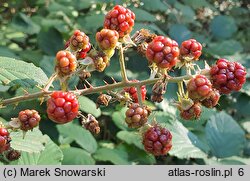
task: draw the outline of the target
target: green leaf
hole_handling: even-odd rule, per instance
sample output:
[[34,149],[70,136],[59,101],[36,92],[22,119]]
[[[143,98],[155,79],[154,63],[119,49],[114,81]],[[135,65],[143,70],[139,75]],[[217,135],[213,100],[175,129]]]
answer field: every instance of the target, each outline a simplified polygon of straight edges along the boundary
[[112,115],[112,119],[115,125],[122,130],[127,130],[128,128],[126,124],[125,123],[125,113],[127,109],[128,108],[122,108],[121,110],[117,111],[115,111]]
[[61,162],[63,158],[63,154],[60,148],[46,135],[45,134],[45,139],[47,139],[45,146],[45,148],[41,153],[38,162],[38,164],[43,165],[54,165],[61,164]]
[[211,165],[249,165],[250,163],[250,159],[248,158],[244,158],[236,156],[231,156],[233,157],[230,157],[219,159],[215,157],[209,158],[204,159],[205,163]]
[[156,161],[155,156],[149,153],[147,153],[143,148],[143,150],[138,148],[133,145],[123,144],[119,144],[116,148],[121,151],[125,152],[126,153],[131,153],[129,154],[128,155],[128,159],[134,166],[134,164],[151,165],[156,163]]
[[142,9],[135,8],[131,8],[131,12],[132,11],[135,13],[136,17],[136,21],[140,21],[151,22],[155,22],[156,20],[155,16],[148,12]]
[[34,34],[39,32],[40,30],[40,26],[34,23],[31,19],[31,18],[22,13],[19,13],[13,18],[12,23],[12,27],[19,31],[24,32],[30,34]]
[[179,121],[175,120],[169,120],[169,115],[165,116],[164,113],[157,115],[157,122],[161,123],[165,127],[170,130],[171,133],[173,138],[172,139],[172,144],[173,146],[169,153],[170,155],[175,156],[181,159],[188,158],[202,158],[207,157],[207,153],[209,152],[209,149],[207,145],[198,139],[198,137],[182,125]]
[[207,157],[207,152],[208,154],[209,149],[206,144],[205,144],[198,139],[199,138],[183,126],[180,122],[176,121],[169,129],[172,131],[173,137],[173,142],[172,140],[173,147],[170,151],[169,154],[175,156],[179,158],[202,158]]
[[[91,15],[85,16],[80,16],[77,18],[77,22],[83,29],[88,31],[92,33],[95,33],[97,29],[103,25],[104,17],[104,15],[102,14],[95,14]],[[87,25],[89,26],[86,26]]]
[[54,1],[54,2],[52,1],[48,7],[48,9],[51,13],[55,12],[57,13],[61,11],[62,12],[68,15],[68,16],[72,16],[73,8],[71,5],[72,4],[67,3],[67,5],[65,5],[58,3]]
[[233,18],[233,17],[221,15],[217,16],[212,20],[210,27],[212,33],[214,37],[219,38],[226,39],[231,37],[237,30],[237,26]]
[[41,132],[38,128],[36,128],[32,130],[34,131],[28,131],[23,140],[23,132],[20,131],[16,132],[11,132],[10,136],[12,139],[11,144],[12,148],[18,150],[31,153],[34,152],[39,153],[40,151],[45,149],[44,146],[44,145],[46,142],[46,137],[43,136]]
[[204,7],[213,7],[205,0],[189,0],[187,1],[183,1],[183,3],[190,6],[195,9],[198,9]]
[[217,114],[211,117],[211,118],[207,123],[205,129],[206,133],[206,137],[209,145],[214,156],[221,158],[237,155],[239,155],[243,150],[245,141],[244,132],[241,128],[236,122],[233,118],[224,112],[221,112]]
[[91,7],[91,5],[96,1],[82,0],[75,0],[71,2],[74,6],[75,9],[78,10],[86,9]]
[[169,34],[172,39],[176,40],[179,44],[183,41],[188,39],[191,38],[191,33],[185,25],[179,24],[175,24],[171,26],[169,30]]
[[63,156],[62,152],[58,146],[46,135],[44,137],[46,141],[45,145],[45,149],[40,152],[33,153],[25,152],[21,152],[21,156],[17,163],[20,165],[60,165],[63,158]]
[[177,108],[175,106],[171,105],[171,102],[165,99],[159,104],[159,106],[163,111],[164,112],[160,111],[156,112],[157,113],[160,115],[163,115],[167,122],[168,119],[169,120],[174,120],[176,117],[176,115],[178,112]]
[[193,9],[190,8],[190,6],[187,6],[177,2],[176,4],[175,2],[175,6],[178,11],[179,9],[180,14],[181,12],[181,17],[182,21],[187,22],[193,22],[195,17],[195,13]]
[[64,157],[63,161],[63,165],[93,165],[95,164],[95,160],[92,158],[90,154],[82,149],[73,147],[68,148],[62,149]]
[[8,123],[7,122],[4,118],[0,117],[0,123],[4,124]]
[[242,93],[238,95],[237,98],[237,103],[232,106],[237,110],[237,112],[238,114],[243,116],[245,117],[249,117],[250,115],[249,107],[250,105],[250,96],[246,94]]
[[[249,97],[250,95],[250,83],[248,80],[243,86],[241,90],[241,92],[243,92],[247,94]],[[249,72],[248,69],[247,72]]]
[[62,36],[59,31],[54,28],[50,28],[49,30],[40,31],[40,33],[38,35],[38,45],[43,51],[49,55],[53,55],[53,56],[60,50],[64,49],[63,37]]
[[40,154],[39,152],[35,153],[22,152],[21,155],[21,156],[18,161],[18,164],[21,165],[37,165],[38,163],[39,158]]
[[23,61],[18,60],[6,57],[0,57],[0,84],[5,85],[11,85],[9,86],[16,85],[20,85],[24,87],[33,87],[37,85],[44,85],[48,80],[48,79],[45,73],[39,68],[35,66],[31,63],[27,63]]
[[56,28],[59,30],[57,31],[61,31],[57,28],[59,27],[63,27],[66,26],[66,22],[62,21],[64,20],[54,19],[45,19],[41,17],[38,18],[41,18],[40,21],[43,28],[44,29],[46,30],[52,27]]
[[42,60],[40,62],[40,66],[44,72],[45,72],[47,76],[51,76],[53,74],[54,70],[55,63],[54,62],[55,57],[53,56],[43,56]]
[[0,56],[6,57],[17,58],[16,54],[8,48],[6,47],[0,46]]
[[139,148],[141,149],[145,149],[144,148],[141,142],[142,142],[140,135],[138,132],[130,131],[132,132],[126,131],[120,131],[117,133],[117,137],[120,139],[124,141],[128,144],[133,144]]
[[72,123],[67,123],[69,124],[61,125],[57,125],[57,128],[60,133],[61,134],[67,137],[74,139],[78,145],[79,145],[83,148],[87,150],[88,152],[93,153],[96,151],[97,147],[97,143],[95,139],[90,132],[80,126],[77,125]]
[[128,160],[128,154],[125,152],[121,150],[106,148],[101,148],[96,151],[96,152],[93,156],[96,160],[103,161],[109,161],[113,163],[113,164],[120,165],[128,165],[131,163]]
[[144,3],[143,4],[142,8],[143,8],[149,11],[160,12],[158,11],[165,12],[169,9],[167,5],[165,4],[160,0],[155,1],[149,0],[142,0],[140,1]]
[[27,62],[30,62],[36,65],[39,65],[39,63],[43,56],[42,53],[42,51],[38,50],[37,51],[31,50],[27,50],[20,52],[19,55],[21,58],[23,60]]
[[215,43],[209,43],[209,45],[207,46],[209,46],[207,50],[212,54],[215,55],[223,56],[221,55],[232,55],[236,53],[237,52],[242,52],[243,50],[243,48],[239,41],[233,40],[224,40],[226,41],[215,42],[217,43],[213,42]]
[[80,105],[80,110],[85,111],[83,112],[89,113],[96,117],[99,117],[101,115],[101,111],[99,107],[97,110],[96,105],[92,100],[85,96],[79,96],[78,100]]

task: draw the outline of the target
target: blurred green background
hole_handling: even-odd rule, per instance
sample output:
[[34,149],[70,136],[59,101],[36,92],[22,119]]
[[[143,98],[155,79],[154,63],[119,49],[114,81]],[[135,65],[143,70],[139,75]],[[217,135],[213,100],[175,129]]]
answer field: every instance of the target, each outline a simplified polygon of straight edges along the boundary
[[[36,108],[42,115],[42,120],[40,128],[28,133],[24,141],[19,138],[22,133],[13,133],[13,147],[22,151],[22,156],[20,160],[8,164],[250,164],[250,81],[248,72],[246,83],[241,91],[227,96],[222,96],[218,106],[214,109],[203,109],[202,117],[197,121],[186,122],[181,120],[175,107],[171,104],[176,97],[176,84],[169,84],[165,99],[162,103],[154,105],[148,99],[147,103],[156,111],[155,115],[159,123],[169,128],[173,133],[173,148],[167,156],[155,157],[146,153],[143,149],[139,132],[128,128],[124,123],[124,115],[125,109],[114,104],[109,107],[96,110],[94,101],[98,95],[80,96],[81,110],[86,113],[92,113],[100,122],[102,131],[100,135],[94,137],[87,131],[81,128],[78,120],[66,125],[57,125],[48,120],[46,113],[46,104],[40,105],[38,100],[24,102],[15,107],[9,106],[0,110],[0,120],[4,122],[17,115],[20,110],[28,108]],[[201,42],[203,46],[201,61],[197,63],[203,68],[205,60],[210,66],[219,58],[226,58],[231,61],[237,61],[243,64],[249,73],[250,67],[250,2],[246,0],[223,0],[219,1],[211,0],[134,0],[130,1],[74,0],[0,0],[0,60],[0,64],[6,64],[6,57],[22,60],[33,64],[43,70],[48,77],[53,73],[55,53],[59,50],[64,49],[64,44],[76,28],[85,32],[90,37],[92,45],[96,46],[94,38],[96,32],[102,28],[105,13],[116,4],[124,5],[133,11],[136,16],[135,25],[132,34],[137,30],[145,28],[157,34],[171,37],[180,44],[183,40],[194,38]],[[150,72],[146,59],[130,49],[126,54],[126,64],[129,78],[141,80],[148,78]],[[119,63],[116,54],[111,61],[111,65],[102,73],[93,73],[90,81],[94,86],[103,85],[103,80],[110,82],[110,75],[120,81]],[[28,92],[34,92],[40,89],[30,83],[28,86],[18,82],[10,85],[0,84],[0,98],[8,98]],[[70,85],[70,89],[82,88],[84,83],[77,77],[72,77]],[[182,75],[181,69],[170,73],[174,76]],[[150,98],[151,86],[147,86],[147,97]],[[59,89],[58,84],[54,84],[54,89]],[[34,69],[27,69],[27,71],[37,71]]]

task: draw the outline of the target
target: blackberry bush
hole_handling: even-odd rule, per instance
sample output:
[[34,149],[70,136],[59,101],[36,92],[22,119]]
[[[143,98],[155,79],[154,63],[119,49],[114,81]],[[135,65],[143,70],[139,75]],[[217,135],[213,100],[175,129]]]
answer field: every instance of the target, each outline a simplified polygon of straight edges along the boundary
[[[248,122],[249,118],[249,77],[246,59],[249,39],[247,32],[237,33],[247,27],[247,18],[240,17],[236,22],[232,18],[237,14],[243,16],[248,13],[245,2],[231,2],[220,4],[209,13],[214,2],[205,1],[212,6],[204,7],[195,7],[189,3],[178,0],[174,3],[160,1],[155,4],[151,2],[127,1],[122,5],[115,5],[108,1],[104,3],[100,1],[77,6],[68,3],[49,1],[34,2],[31,7],[27,1],[24,8],[20,2],[18,8],[6,1],[1,9],[1,19],[0,66],[0,164],[100,164],[120,163],[143,164],[172,164],[231,163],[246,163],[249,156],[249,149],[246,143],[249,136]],[[183,11],[186,7],[194,13],[193,22]],[[80,155],[79,159],[71,159],[77,155]]]

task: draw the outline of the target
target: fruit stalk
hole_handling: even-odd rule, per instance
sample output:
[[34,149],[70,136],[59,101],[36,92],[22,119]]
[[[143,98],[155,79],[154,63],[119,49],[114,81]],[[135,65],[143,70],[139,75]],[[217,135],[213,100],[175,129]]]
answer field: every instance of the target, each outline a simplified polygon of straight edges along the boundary
[[128,82],[128,78],[127,77],[125,64],[124,59],[124,54],[122,45],[117,46],[119,47],[119,59],[121,72],[122,80],[122,82]]

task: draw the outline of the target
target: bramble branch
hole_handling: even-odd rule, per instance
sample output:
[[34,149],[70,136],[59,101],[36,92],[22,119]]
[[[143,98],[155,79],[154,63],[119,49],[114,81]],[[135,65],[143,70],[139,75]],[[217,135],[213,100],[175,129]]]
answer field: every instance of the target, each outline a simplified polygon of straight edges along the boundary
[[[139,87],[144,85],[148,85],[156,83],[157,81],[161,79],[162,78],[155,78],[153,79],[149,79],[137,82],[128,82],[130,81],[124,82],[120,82],[102,86],[95,87],[91,87],[86,89],[82,89],[71,91],[69,92],[72,92],[78,95],[85,95],[103,92],[110,91],[108,90],[120,89],[126,87]],[[30,100],[38,98],[45,97],[49,96],[52,92],[53,91],[39,91],[41,92],[31,93],[33,94],[28,94],[21,96],[14,97],[9,99],[5,99],[0,102],[1,107],[2,106],[6,106],[12,104],[18,103],[18,102]],[[177,83],[184,80],[188,80],[192,78],[192,75],[183,75],[185,76],[173,77],[169,77],[168,82],[173,83]],[[201,74],[206,75],[208,74],[208,70],[207,69],[203,69],[202,71],[201,69]]]

